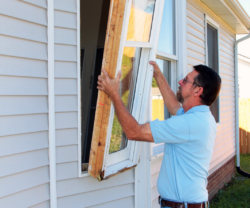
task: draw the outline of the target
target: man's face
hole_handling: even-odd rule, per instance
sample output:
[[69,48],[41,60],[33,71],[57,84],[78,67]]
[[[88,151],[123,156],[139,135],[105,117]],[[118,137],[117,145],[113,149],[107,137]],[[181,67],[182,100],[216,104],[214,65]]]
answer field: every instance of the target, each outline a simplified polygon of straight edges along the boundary
[[178,88],[179,90],[177,92],[176,97],[179,102],[182,103],[188,99],[192,96],[192,93],[195,87],[193,84],[194,80],[194,79],[198,74],[199,73],[194,70],[190,73],[183,79],[178,82],[180,86]]

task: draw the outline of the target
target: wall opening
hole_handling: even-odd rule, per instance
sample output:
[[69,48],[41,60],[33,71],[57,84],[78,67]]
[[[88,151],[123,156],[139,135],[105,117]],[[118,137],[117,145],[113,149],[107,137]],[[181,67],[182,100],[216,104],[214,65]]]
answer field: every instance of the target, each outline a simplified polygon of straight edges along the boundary
[[80,12],[80,25],[81,29],[80,33],[81,43],[81,106],[81,133],[82,131],[81,140],[81,145],[82,171],[87,171],[88,169],[89,156],[90,152],[92,136],[96,108],[97,96],[98,96],[97,83],[98,75],[100,75],[102,63],[104,48],[106,33],[108,18],[110,4],[110,0],[93,0],[89,1],[81,1]]

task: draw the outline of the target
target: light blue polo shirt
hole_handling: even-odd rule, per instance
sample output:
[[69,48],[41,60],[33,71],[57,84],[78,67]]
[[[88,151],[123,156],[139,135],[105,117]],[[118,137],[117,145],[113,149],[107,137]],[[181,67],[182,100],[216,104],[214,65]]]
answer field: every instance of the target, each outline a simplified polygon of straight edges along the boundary
[[177,115],[163,121],[156,120],[149,123],[155,143],[165,143],[163,160],[157,183],[159,195],[166,199],[184,202],[202,202],[208,200],[207,184],[208,170],[213,151],[217,128],[215,119],[211,113],[209,107],[205,105],[202,105],[191,108],[185,114],[183,108],[181,108],[177,111]]

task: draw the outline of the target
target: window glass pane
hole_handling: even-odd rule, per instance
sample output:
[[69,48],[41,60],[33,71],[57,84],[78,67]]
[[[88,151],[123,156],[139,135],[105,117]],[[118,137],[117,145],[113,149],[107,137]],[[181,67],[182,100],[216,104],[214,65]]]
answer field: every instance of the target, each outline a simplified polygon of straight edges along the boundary
[[175,55],[176,54],[175,49],[175,1],[173,0],[165,0],[162,18],[160,31],[157,50],[162,52]]
[[152,24],[153,17],[155,5],[155,0],[132,0],[132,4],[130,13],[128,29],[127,37],[127,41],[145,42],[149,42]]
[[[207,53],[208,59],[208,66],[217,72],[218,72],[218,34],[218,30],[210,25],[208,23],[207,25],[207,49],[208,55]],[[218,121],[219,123],[219,98],[218,96],[214,103],[210,106],[210,109],[217,123]]]
[[[157,84],[155,78],[153,78],[152,83],[152,120],[153,120],[157,119],[162,120],[166,119],[170,117],[170,113],[169,112],[164,104],[163,98],[161,94]],[[168,82],[171,87],[171,73],[170,66],[171,62],[169,61],[158,59],[156,59],[156,61],[164,76]]]
[[[119,88],[121,97],[123,102],[129,111],[132,112],[133,104],[134,97],[136,84],[139,67],[141,54],[141,48],[125,47],[123,52],[123,56],[121,69],[122,71],[122,75]],[[127,139],[118,120],[117,116],[115,113],[114,117],[111,135],[109,153],[111,153],[124,149],[127,145]]]

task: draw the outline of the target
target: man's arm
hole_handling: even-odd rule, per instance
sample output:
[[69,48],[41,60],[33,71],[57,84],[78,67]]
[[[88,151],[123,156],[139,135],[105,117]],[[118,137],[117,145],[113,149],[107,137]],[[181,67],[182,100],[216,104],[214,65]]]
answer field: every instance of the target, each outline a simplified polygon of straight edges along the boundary
[[104,78],[101,76],[98,77],[98,89],[103,91],[110,96],[114,106],[116,114],[124,132],[126,136],[129,140],[141,141],[154,142],[150,126],[150,124],[148,123],[141,125],[134,119],[127,109],[123,103],[118,91],[120,78],[121,77],[121,73],[119,71],[117,78],[111,80],[108,75],[106,71],[102,68],[103,75],[104,73]]
[[181,109],[181,106],[177,99],[174,93],[170,87],[164,76],[160,70],[158,66],[155,61],[151,61],[149,62],[154,68],[154,76],[158,85],[163,98],[165,104],[167,108],[171,115],[176,115],[177,112],[180,107]]

